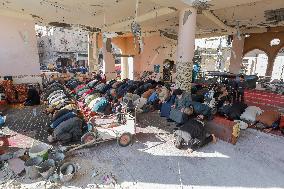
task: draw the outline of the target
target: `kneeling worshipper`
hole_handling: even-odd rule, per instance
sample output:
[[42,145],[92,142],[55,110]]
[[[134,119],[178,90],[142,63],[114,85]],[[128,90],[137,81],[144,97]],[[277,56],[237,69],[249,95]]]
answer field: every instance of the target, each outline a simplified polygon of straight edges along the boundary
[[200,120],[194,119],[190,119],[180,127],[174,132],[175,139],[174,143],[176,148],[181,149],[185,146],[193,150],[195,150],[211,142],[216,143],[216,137],[212,134],[210,135],[206,133],[205,128],[204,122]]
[[169,119],[174,121],[175,122],[179,125],[185,123],[187,121],[188,117],[188,115],[184,113],[185,109],[189,106],[189,96],[180,89],[177,89],[175,92],[176,96],[177,96],[175,100],[175,104],[172,106],[170,114],[170,118]]
[[175,90],[170,89],[169,93],[170,91],[170,93],[168,97],[169,98],[164,99],[164,101],[162,101],[161,112],[160,116],[169,119],[170,114],[171,110],[171,107],[174,105],[176,97],[175,92]]
[[221,108],[226,101],[230,101],[229,96],[229,94],[227,90],[226,86],[221,86],[218,91],[214,94],[214,98],[216,99],[217,103],[216,107],[217,109],[218,111],[220,107]]
[[71,111],[69,112],[68,112],[65,114],[59,117],[55,120],[53,122],[50,126],[53,130],[54,129],[63,122],[71,118],[76,117],[77,117],[77,114],[75,112]]
[[31,86],[29,86],[28,91],[27,98],[24,104],[26,106],[30,106],[39,105],[40,103],[40,96],[37,90]]
[[194,115],[197,116],[201,117],[203,119],[212,120],[213,118],[212,109],[206,104],[205,104],[198,102],[190,101],[192,102],[189,102],[188,108],[191,108]]
[[71,118],[66,120],[60,123],[53,131],[52,135],[48,136],[48,141],[52,143],[53,142],[60,142],[63,144],[71,142],[75,142],[80,140],[83,134],[83,130],[82,132],[83,126],[83,120],[77,117],[73,117]]
[[139,95],[135,94],[134,95],[135,88],[131,87],[132,88],[129,88],[127,92],[123,98],[122,97],[122,101],[123,105],[127,108],[127,110],[131,111],[135,109],[135,107],[134,102],[140,98]]
[[108,114],[108,112],[106,112],[106,109],[109,104],[108,100],[104,97],[100,98],[96,103],[95,102],[91,110],[93,113],[99,113]]

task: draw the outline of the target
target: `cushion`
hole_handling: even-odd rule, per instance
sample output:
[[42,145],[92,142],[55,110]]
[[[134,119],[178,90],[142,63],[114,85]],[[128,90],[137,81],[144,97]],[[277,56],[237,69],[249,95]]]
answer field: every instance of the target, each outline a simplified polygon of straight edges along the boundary
[[280,120],[279,127],[283,129],[284,129],[284,115],[282,115]]
[[259,107],[253,106],[248,106],[250,107],[246,108],[245,112],[240,116],[241,120],[245,120],[251,122],[255,122],[256,120],[256,116],[258,116],[263,112]]
[[271,127],[273,123],[280,119],[280,114],[278,112],[274,111],[264,111],[261,115],[257,116],[256,120],[270,127]]

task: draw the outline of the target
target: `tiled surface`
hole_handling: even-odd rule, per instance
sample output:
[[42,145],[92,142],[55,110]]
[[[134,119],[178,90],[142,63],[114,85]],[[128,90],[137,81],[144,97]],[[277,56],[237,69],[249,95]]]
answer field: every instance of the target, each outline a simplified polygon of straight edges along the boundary
[[[34,140],[37,140],[43,142],[47,142],[47,137],[48,135],[47,130],[50,123],[51,122],[49,117],[43,112],[44,108],[43,106],[24,107],[24,106],[19,105],[17,106],[9,107],[7,111],[5,111],[7,118],[4,130],[6,132],[4,133],[16,134],[16,136],[11,139],[13,144],[19,146],[17,145],[21,146],[23,142],[28,144],[29,143]],[[19,141],[15,140],[17,139],[21,139]]]

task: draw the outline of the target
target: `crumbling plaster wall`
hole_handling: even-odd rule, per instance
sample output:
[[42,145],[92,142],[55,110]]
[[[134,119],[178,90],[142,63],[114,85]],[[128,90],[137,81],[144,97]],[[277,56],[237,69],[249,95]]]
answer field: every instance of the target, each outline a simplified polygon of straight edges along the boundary
[[34,27],[36,26],[32,19],[27,19],[18,17],[6,16],[0,14],[0,40],[1,44],[0,51],[0,76],[5,76],[34,75],[40,74],[40,68],[38,54],[36,35]]
[[[134,56],[134,79],[138,79],[144,71],[154,71],[154,65],[160,65],[160,73],[162,73],[163,63],[165,59],[176,60],[176,49],[177,43],[173,40],[167,38],[157,34],[153,35],[144,37],[143,36],[144,48],[143,52],[139,54],[139,47],[137,43],[135,47],[133,36],[124,37],[117,37],[112,39],[112,43],[118,46],[122,50],[122,54],[125,55]],[[102,38],[100,34],[100,39],[98,43],[99,48],[102,48]]]
[[165,37],[158,35],[148,37],[144,37],[144,51],[140,54],[135,56],[135,64],[139,64],[138,74],[141,74],[140,75],[145,71],[154,71],[154,65],[160,65],[160,73],[162,73],[163,65],[165,59],[176,60],[176,42],[170,40]]

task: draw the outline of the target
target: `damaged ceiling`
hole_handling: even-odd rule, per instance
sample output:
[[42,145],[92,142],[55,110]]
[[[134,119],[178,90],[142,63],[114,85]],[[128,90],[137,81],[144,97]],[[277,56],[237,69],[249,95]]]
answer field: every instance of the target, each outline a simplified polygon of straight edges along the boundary
[[[100,31],[107,31],[120,32],[131,31],[131,23],[135,21],[139,23],[143,32],[163,31],[173,35],[177,34],[178,28],[178,21],[179,17],[178,10],[191,6],[198,8],[197,25],[197,35],[204,36],[225,34],[229,34],[239,28],[245,33],[249,33],[248,30],[252,31],[256,31],[261,28],[280,26],[284,25],[284,0],[138,0],[83,0],[85,1],[72,0],[0,0],[0,11],[5,10],[30,16],[35,20],[37,24],[59,26],[68,28],[71,25],[84,26],[85,29],[93,32]],[[203,14],[206,9],[207,14]]]

